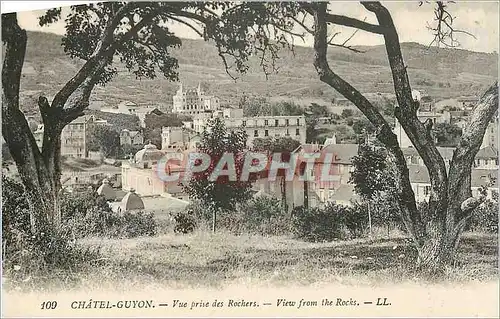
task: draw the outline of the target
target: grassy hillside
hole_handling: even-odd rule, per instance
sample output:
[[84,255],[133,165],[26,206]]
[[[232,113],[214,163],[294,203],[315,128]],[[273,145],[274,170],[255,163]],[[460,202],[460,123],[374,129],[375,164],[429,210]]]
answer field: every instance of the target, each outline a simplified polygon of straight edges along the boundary
[[[328,104],[337,93],[318,80],[317,75],[312,64],[313,52],[311,48],[297,47],[294,57],[290,52],[282,52],[281,60],[277,62],[280,70],[266,79],[259,67],[257,59],[250,61],[250,71],[235,82],[226,74],[213,44],[199,40],[190,40],[184,39],[182,48],[174,51],[174,55],[178,57],[180,78],[185,85],[194,86],[200,81],[206,86],[211,94],[216,94],[227,104],[237,104],[240,98],[244,94],[268,97],[274,100],[291,100],[303,104],[317,103]],[[424,90],[439,99],[478,93],[497,78],[498,55],[453,49],[431,48],[415,43],[403,43],[402,47],[413,88]],[[22,101],[24,109],[36,109],[36,99],[41,92],[51,96],[75,73],[81,63],[66,56],[61,45],[61,37],[51,33],[29,32],[27,52],[22,81]],[[379,45],[371,47],[360,47],[366,53],[357,53],[337,48],[329,48],[330,64],[334,70],[364,92],[393,93],[392,81],[384,47]],[[126,99],[139,104],[170,104],[172,95],[178,87],[178,83],[173,83],[161,78],[154,80],[138,80],[122,68],[117,78],[106,86],[96,88],[92,98],[111,106]]]

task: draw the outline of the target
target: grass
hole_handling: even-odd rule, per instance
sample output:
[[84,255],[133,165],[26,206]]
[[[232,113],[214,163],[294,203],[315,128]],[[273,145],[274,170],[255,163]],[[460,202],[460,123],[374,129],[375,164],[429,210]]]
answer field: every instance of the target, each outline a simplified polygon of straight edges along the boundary
[[466,233],[461,241],[458,264],[447,269],[445,275],[437,279],[424,278],[412,268],[415,263],[415,253],[404,236],[392,234],[389,239],[381,235],[372,239],[362,239],[324,243],[308,243],[285,237],[237,236],[222,232],[213,234],[207,231],[199,231],[189,235],[164,234],[159,236],[130,239],[112,239],[92,238],[82,241],[85,246],[100,247],[106,262],[100,267],[78,274],[78,282],[57,279],[48,289],[102,289],[175,288],[180,289],[203,288],[221,288],[234,285],[269,287],[300,286],[318,287],[324,285],[338,284],[352,286],[390,286],[396,284],[439,284],[452,285],[460,283],[496,281],[498,274],[497,236],[492,234]]

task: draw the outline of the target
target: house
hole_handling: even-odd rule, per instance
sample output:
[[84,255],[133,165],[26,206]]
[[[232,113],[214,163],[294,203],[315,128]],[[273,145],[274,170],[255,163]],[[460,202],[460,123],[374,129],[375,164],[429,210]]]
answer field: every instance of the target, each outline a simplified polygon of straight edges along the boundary
[[[479,196],[479,189],[482,187],[487,187],[487,198],[492,199],[493,197],[493,193],[498,193],[498,170],[486,169],[481,169],[473,168],[471,174],[471,184],[472,196],[477,197]],[[415,198],[417,202],[428,201],[430,196],[431,187],[430,180],[427,168],[425,166],[417,165],[408,165],[410,180],[412,188],[415,194]]]
[[120,103],[115,107],[111,107],[101,108],[101,112],[113,113],[135,115],[139,118],[140,124],[141,127],[145,127],[145,119],[146,115],[152,113],[157,112],[161,112],[157,107],[148,105],[146,106],[140,106],[133,102],[129,101],[124,101]]
[[[424,165],[423,161],[418,152],[413,146],[409,147],[402,147],[401,149],[408,165]],[[449,165],[451,162],[455,148],[447,147],[437,147],[438,152],[439,152],[443,159],[445,163],[445,165]]]
[[485,147],[480,149],[477,154],[475,158],[474,165],[475,168],[482,169],[497,169],[499,168],[498,157],[498,151],[496,147],[492,146],[487,146]]
[[[187,197],[179,185],[179,181],[183,178],[186,156],[189,150],[182,151],[178,150],[173,152],[169,150],[158,150],[154,144],[146,144],[142,150],[138,151],[130,161],[122,163],[121,172],[121,180],[122,190],[126,191],[133,189],[141,196],[157,196],[166,194],[170,194],[176,197],[186,199]],[[172,176],[172,174],[178,174],[179,178],[165,178],[168,176]]]
[[141,131],[131,131],[127,129],[123,129],[120,133],[120,145],[125,146],[123,145],[131,146],[144,145],[144,137]]
[[491,146],[497,148],[498,148],[498,127],[499,123],[498,121],[498,117],[495,117],[489,124],[483,137],[481,148],[486,148],[484,147]]
[[162,134],[161,132],[162,140],[162,150],[178,149],[183,150],[196,148],[201,141],[201,136],[184,127],[162,127]]
[[473,109],[476,104],[478,101],[479,100],[478,97],[472,96],[465,96],[457,98],[457,101],[461,106],[463,110],[468,110]]
[[328,201],[340,205],[351,206],[353,200],[359,200],[360,196],[355,193],[354,185],[350,184],[343,184],[337,189],[336,189],[330,197]]

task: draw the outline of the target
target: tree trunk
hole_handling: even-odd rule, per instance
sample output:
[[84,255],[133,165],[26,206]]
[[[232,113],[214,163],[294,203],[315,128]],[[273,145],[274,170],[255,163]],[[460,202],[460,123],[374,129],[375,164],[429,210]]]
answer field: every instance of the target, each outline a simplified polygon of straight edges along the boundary
[[13,112],[9,112],[8,108],[3,108],[2,114],[3,118],[2,133],[11,154],[16,164],[19,175],[26,191],[27,197],[30,207],[30,216],[32,228],[34,232],[44,228],[48,224],[58,227],[61,221],[61,214],[59,204],[60,178],[60,172],[58,160],[60,154],[59,149],[56,145],[50,148],[46,148],[44,153],[41,153],[22,113],[18,109]]
[[455,260],[460,233],[456,232],[446,232],[442,230],[442,225],[432,222],[428,227],[428,236],[425,240],[423,245],[417,248],[418,254],[417,267],[424,271],[433,273],[442,271],[444,266],[452,264]]
[[303,205],[306,210],[309,208],[309,184],[307,180],[305,181],[304,182],[304,188],[303,186],[304,192],[304,203]]
[[217,212],[216,208],[215,210],[214,208],[212,211],[212,232],[215,233],[216,231]]
[[[2,39],[5,50],[2,72],[2,135],[15,162],[22,182],[25,188],[30,208],[31,227],[34,232],[39,231],[49,225],[60,225],[60,214],[58,197],[60,184],[60,172],[59,159],[61,127],[45,125],[52,136],[44,136],[44,151],[40,152],[26,119],[19,107],[19,94],[21,73],[23,66],[27,41],[26,32],[18,26],[16,13],[2,15]],[[52,115],[57,116],[57,114],[47,108],[48,104],[46,98],[39,99],[39,105],[45,124]]]
[[282,203],[285,216],[288,212],[287,196],[286,191],[286,178],[284,175],[281,180],[281,185],[282,199]]

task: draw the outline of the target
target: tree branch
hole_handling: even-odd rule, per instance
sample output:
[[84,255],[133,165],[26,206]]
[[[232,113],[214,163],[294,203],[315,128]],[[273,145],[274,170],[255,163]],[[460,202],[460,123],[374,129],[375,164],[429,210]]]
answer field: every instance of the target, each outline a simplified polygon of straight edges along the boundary
[[397,195],[401,208],[402,214],[402,218],[417,243],[421,243],[423,239],[424,226],[420,215],[417,209],[414,194],[409,181],[408,170],[405,158],[398,144],[397,138],[390,128],[387,122],[376,108],[357,90],[331,70],[328,64],[327,57],[327,36],[326,9],[326,3],[318,3],[317,8],[314,14],[315,22],[315,33],[314,42],[315,58],[314,65],[317,71],[320,76],[320,80],[334,88],[340,93],[354,104],[368,119],[377,129],[377,138],[385,145],[396,161],[396,167],[399,174],[396,179],[400,185]]
[[[383,34],[386,32],[386,28],[380,25],[376,25],[372,24],[353,18],[341,15],[338,15],[327,13],[325,15],[325,21],[328,23],[350,27],[366,31],[372,33],[379,34]],[[301,5],[309,14],[314,15],[314,11],[313,6],[315,4],[307,3],[301,3]]]
[[4,99],[7,99],[9,103],[5,104],[11,107],[19,108],[19,96],[20,82],[26,50],[27,36],[26,31],[20,28],[17,21],[17,13],[9,13],[2,15],[2,41],[5,45],[5,51],[2,72],[2,91],[4,95]]
[[201,32],[192,25],[185,21],[177,18],[173,16],[169,15],[167,15],[168,18],[174,21],[176,21],[180,23],[185,25],[194,31],[202,38],[203,38],[203,33]]
[[[498,110],[498,80],[483,93],[472,114],[469,121],[464,129],[458,145],[454,152],[449,171],[450,184],[448,190],[448,198],[456,199],[459,198],[463,200],[471,197],[471,192],[470,188],[471,180],[471,169],[477,153],[481,146],[483,138],[490,121]],[[467,217],[472,210],[465,211],[461,207],[462,213],[458,217],[463,219]],[[465,188],[459,187],[465,184],[469,186]]]
[[[431,196],[430,198],[431,206],[435,203],[442,203],[441,198],[446,195],[447,183],[447,176],[446,167],[443,159],[437,149],[432,138],[427,132],[426,128],[420,121],[417,116],[417,106],[412,96],[411,89],[399,42],[399,38],[391,16],[387,9],[378,2],[362,2],[362,5],[368,10],[376,14],[379,24],[386,29],[384,35],[385,45],[392,73],[395,91],[398,103],[395,115],[398,120],[419,154],[428,170],[431,183]],[[446,213],[445,207],[431,207],[437,210],[442,214]]]
[[140,5],[140,3],[133,3],[131,2],[122,7],[113,18],[108,23],[98,44],[93,54],[80,69],[74,77],[68,81],[62,89],[57,93],[52,102],[52,107],[63,108],[69,98],[87,78],[91,74],[94,72],[96,67],[103,58],[113,54],[117,46],[134,36],[140,29],[146,25],[155,14],[152,12],[146,15],[140,22],[135,25],[125,34],[120,39],[114,40],[114,32],[119,23],[136,5]]

